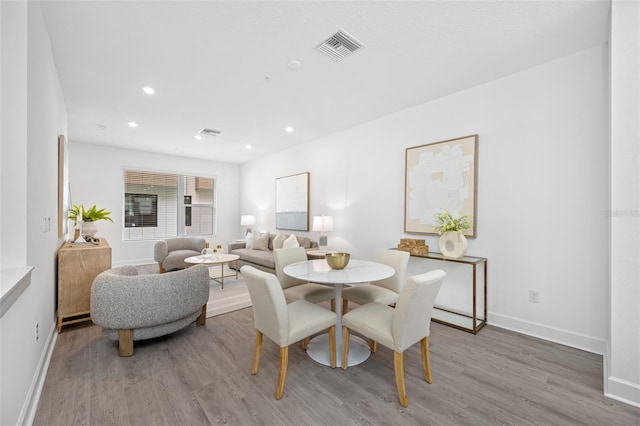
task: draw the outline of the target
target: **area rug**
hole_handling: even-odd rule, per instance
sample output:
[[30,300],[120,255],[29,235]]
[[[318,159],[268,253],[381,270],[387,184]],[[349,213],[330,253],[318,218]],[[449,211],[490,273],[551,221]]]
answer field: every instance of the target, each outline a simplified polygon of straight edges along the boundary
[[[240,273],[236,279],[234,270],[225,265],[224,274],[224,290],[221,283],[213,279],[210,280],[210,292],[206,315],[208,318],[252,306],[249,293],[245,283]],[[158,264],[148,264],[146,265],[138,265],[136,266],[140,274],[154,274],[158,273]],[[214,266],[209,268],[211,277],[220,277],[220,266]]]

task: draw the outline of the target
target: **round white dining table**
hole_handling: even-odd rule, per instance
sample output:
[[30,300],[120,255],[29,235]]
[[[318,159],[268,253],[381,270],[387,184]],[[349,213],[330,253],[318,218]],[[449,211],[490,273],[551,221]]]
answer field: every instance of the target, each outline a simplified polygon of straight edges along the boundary
[[[349,286],[363,284],[387,278],[395,273],[394,269],[387,265],[370,261],[358,260],[351,260],[345,269],[339,270],[331,269],[324,258],[294,263],[285,267],[283,272],[289,276],[310,282],[335,286],[335,304],[337,317],[336,334],[336,358],[338,366],[341,366],[342,350],[342,290],[345,285]],[[330,365],[328,338],[328,334],[326,333],[315,337],[310,341],[306,353],[315,361],[328,366]],[[352,335],[349,342],[349,349],[348,366],[356,365],[365,361],[370,355],[369,345],[363,339]]]

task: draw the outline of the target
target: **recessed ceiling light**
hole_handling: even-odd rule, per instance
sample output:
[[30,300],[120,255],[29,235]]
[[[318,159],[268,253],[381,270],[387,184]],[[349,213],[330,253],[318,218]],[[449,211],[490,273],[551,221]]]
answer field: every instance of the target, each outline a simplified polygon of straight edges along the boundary
[[292,70],[296,70],[300,68],[301,65],[300,61],[296,60],[292,60],[288,62],[287,67]]
[[146,93],[150,95],[155,93],[155,91],[152,87],[148,86],[146,86],[141,89]]
[[252,148],[253,147],[249,144],[245,145],[245,147],[247,150],[251,150]]
[[130,127],[134,128],[138,127],[138,124],[137,123],[133,121],[129,121],[128,124]]
[[197,135],[196,134],[195,139],[200,140],[202,140],[202,136],[201,135]]
[[287,126],[285,129],[286,132],[291,133],[294,131],[294,128],[290,126]]

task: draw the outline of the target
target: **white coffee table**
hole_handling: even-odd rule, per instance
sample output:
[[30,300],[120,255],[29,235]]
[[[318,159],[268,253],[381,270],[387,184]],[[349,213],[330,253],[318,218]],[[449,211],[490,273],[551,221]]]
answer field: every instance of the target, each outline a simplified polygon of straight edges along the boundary
[[[215,255],[211,257],[199,256],[195,256],[185,259],[185,267],[187,267],[199,264],[204,264],[210,266],[220,265],[221,269],[221,273],[220,276],[210,276],[211,279],[221,284],[222,290],[224,287],[224,278],[235,276],[236,280],[238,277],[238,262],[239,256],[234,254],[224,254],[222,255]],[[230,264],[231,262],[235,262],[235,274],[224,275],[224,264]]]

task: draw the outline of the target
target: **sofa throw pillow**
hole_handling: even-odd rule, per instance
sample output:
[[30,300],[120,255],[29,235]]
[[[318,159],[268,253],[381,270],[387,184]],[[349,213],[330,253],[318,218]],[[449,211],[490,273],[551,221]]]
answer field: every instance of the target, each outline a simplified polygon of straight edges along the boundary
[[299,244],[294,234],[292,234],[284,240],[283,244],[283,248],[294,248],[299,247]]
[[269,234],[270,233],[266,232],[262,234],[257,234],[254,238],[253,242],[252,249],[257,250],[268,251],[269,235]]
[[287,238],[286,235],[282,234],[283,233],[278,233],[273,240],[273,249],[279,249],[283,248],[283,244],[286,238]]
[[298,242],[300,246],[305,248],[306,249],[311,248],[311,242],[310,238],[306,237],[297,237]]
[[251,231],[246,234],[245,241],[245,248],[250,249],[251,249],[253,244],[254,238],[254,237]]

